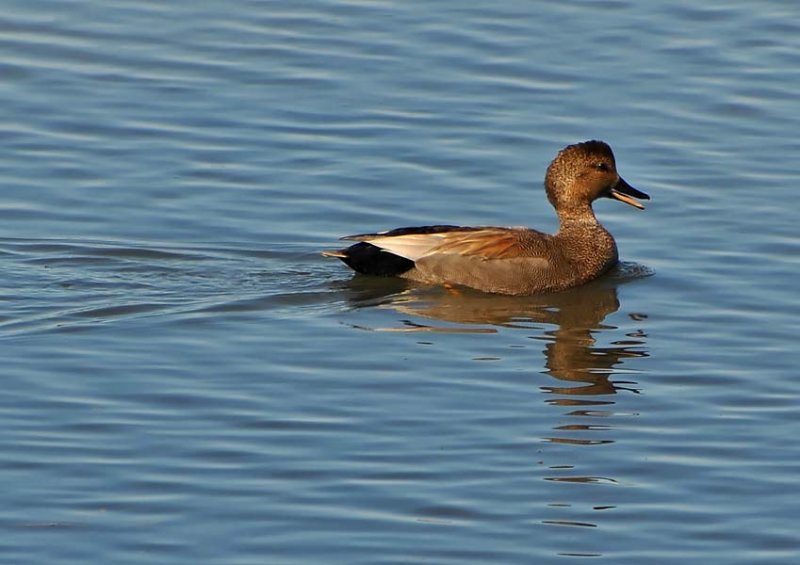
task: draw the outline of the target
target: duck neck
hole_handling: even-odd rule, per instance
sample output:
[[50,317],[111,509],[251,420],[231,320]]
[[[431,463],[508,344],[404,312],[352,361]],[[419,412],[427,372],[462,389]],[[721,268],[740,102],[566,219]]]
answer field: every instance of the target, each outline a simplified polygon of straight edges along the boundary
[[582,281],[587,281],[592,279],[606,271],[618,261],[616,244],[612,235],[599,222],[589,205],[582,208],[559,210],[560,228],[555,238],[561,242],[562,249],[566,252],[577,269]]
[[590,205],[588,205],[566,209],[561,209],[557,211],[560,224],[559,232],[572,231],[576,229],[585,230],[589,227],[599,227],[604,230],[598,221]]

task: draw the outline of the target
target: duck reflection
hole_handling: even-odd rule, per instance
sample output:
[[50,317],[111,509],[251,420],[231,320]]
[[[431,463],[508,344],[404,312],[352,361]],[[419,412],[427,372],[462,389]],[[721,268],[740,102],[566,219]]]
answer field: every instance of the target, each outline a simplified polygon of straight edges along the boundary
[[[620,335],[620,328],[606,324],[606,318],[619,310],[618,286],[652,273],[639,265],[621,264],[616,270],[600,280],[578,288],[559,293],[532,297],[517,297],[485,294],[467,289],[447,289],[440,287],[416,287],[394,280],[356,278],[350,282],[351,304],[356,307],[383,307],[419,319],[435,320],[441,324],[431,324],[405,319],[401,328],[362,328],[377,331],[471,333],[494,333],[503,328],[535,330],[528,339],[544,341],[544,372],[556,380],[539,388],[550,395],[546,401],[550,405],[571,408],[565,415],[576,420],[555,427],[553,437],[544,438],[546,442],[577,445],[598,445],[614,442],[610,439],[597,437],[597,432],[609,429],[597,420],[614,414],[610,408],[615,402],[608,397],[624,392],[639,393],[638,384],[619,375],[632,372],[621,368],[626,359],[648,357],[645,347],[646,334],[640,329],[628,329],[626,334]],[[646,319],[646,314],[633,313],[628,316],[634,323]]]
[[[388,308],[407,316],[401,327],[370,329],[376,331],[487,333],[522,330],[531,341],[543,343],[544,373],[552,378],[538,388],[547,395],[545,403],[558,411],[557,422],[541,438],[549,448],[537,450],[542,480],[555,485],[554,500],[547,504],[540,521],[543,525],[591,531],[601,520],[602,512],[616,508],[616,500],[605,500],[608,490],[588,494],[583,488],[567,491],[563,486],[573,484],[615,485],[614,470],[597,461],[583,447],[614,444],[616,426],[638,411],[618,409],[615,405],[621,393],[639,393],[639,384],[630,380],[635,371],[623,366],[628,359],[647,357],[646,334],[638,325],[648,317],[642,313],[629,313],[627,320],[616,316],[620,326],[610,325],[606,318],[619,311],[618,289],[622,284],[652,274],[645,268],[624,263],[608,276],[582,287],[556,294],[530,297],[497,296],[465,290],[451,291],[441,288],[407,286],[399,281],[386,282],[355,278],[350,286],[352,306]],[[569,549],[559,555],[585,556],[602,554],[576,552],[576,539],[569,537]]]
[[[518,297],[486,294],[466,289],[447,289],[440,287],[410,287],[392,280],[388,284],[372,279],[353,279],[350,290],[354,291],[352,303],[355,307],[371,306],[390,308],[402,314],[457,325],[453,326],[430,325],[406,319],[400,328],[371,328],[376,331],[471,333],[495,333],[500,328],[539,329],[530,339],[545,341],[545,372],[561,382],[541,387],[547,393],[567,397],[549,400],[551,404],[566,406],[588,406],[614,403],[597,397],[616,394],[621,391],[639,392],[635,382],[611,380],[625,359],[648,356],[644,349],[646,334],[637,329],[603,346],[598,345],[598,337],[612,336],[618,328],[603,324],[606,318],[620,309],[617,288],[625,282],[646,276],[650,273],[635,265],[622,265],[609,276],[584,286],[559,293],[528,297]],[[643,320],[647,315],[638,313],[629,315],[633,321]]]

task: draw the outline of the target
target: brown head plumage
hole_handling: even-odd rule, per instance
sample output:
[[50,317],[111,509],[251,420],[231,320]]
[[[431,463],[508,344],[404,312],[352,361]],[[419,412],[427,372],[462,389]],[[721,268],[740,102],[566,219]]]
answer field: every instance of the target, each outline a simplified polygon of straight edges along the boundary
[[597,198],[605,195],[619,180],[614,155],[609,145],[602,141],[592,140],[567,146],[561,150],[548,167],[545,179],[545,186],[548,198],[557,211],[567,210],[588,205]]

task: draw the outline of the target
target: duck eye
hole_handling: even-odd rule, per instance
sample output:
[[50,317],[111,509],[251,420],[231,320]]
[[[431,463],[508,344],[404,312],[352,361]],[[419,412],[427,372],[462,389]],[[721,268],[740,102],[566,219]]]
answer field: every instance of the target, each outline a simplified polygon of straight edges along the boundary
[[600,162],[595,165],[596,169],[600,171],[606,172],[609,170],[608,165],[604,162]]

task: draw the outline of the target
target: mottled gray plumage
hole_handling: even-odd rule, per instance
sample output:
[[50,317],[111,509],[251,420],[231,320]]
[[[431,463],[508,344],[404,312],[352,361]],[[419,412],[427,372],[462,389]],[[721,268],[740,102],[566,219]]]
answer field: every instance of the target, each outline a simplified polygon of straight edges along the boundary
[[344,250],[322,252],[326,256],[337,257],[360,273],[400,277],[428,284],[458,284],[489,292],[513,295],[528,295],[562,290],[589,282],[606,272],[618,262],[617,247],[612,236],[596,219],[590,204],[599,197],[611,197],[639,208],[644,208],[635,198],[649,199],[648,195],[630,186],[618,175],[612,149],[603,141],[588,141],[563,148],[548,167],[545,178],[545,188],[549,200],[556,210],[560,223],[559,231],[552,235],[525,228],[439,226],[397,229],[388,232],[345,237],[360,242]]

